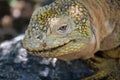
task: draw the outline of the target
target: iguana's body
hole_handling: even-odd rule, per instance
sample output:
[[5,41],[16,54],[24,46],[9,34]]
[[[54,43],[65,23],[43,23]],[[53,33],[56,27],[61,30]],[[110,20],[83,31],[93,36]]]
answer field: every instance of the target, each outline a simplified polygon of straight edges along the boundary
[[[56,0],[56,1],[49,5],[39,8],[33,13],[28,29],[27,29],[25,37],[23,41],[23,46],[30,52],[38,56],[51,57],[56,57],[60,59],[67,60],[71,60],[80,58],[81,59],[87,59],[93,57],[94,57],[95,52],[99,51],[104,51],[104,55],[106,53],[109,57],[119,58],[120,53],[120,49],[118,47],[120,44],[120,1],[118,0]],[[109,71],[105,73],[109,73]]]

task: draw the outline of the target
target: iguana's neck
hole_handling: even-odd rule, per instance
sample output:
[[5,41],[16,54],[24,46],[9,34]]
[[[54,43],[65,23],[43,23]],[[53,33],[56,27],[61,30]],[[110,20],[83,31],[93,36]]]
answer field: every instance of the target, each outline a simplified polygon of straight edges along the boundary
[[115,28],[115,27],[120,25],[120,8],[119,4],[120,6],[120,1],[116,0],[111,0],[113,1],[109,0],[76,0],[78,1],[84,5],[87,9],[90,15],[91,23],[94,29],[94,31],[97,41],[97,45],[99,46],[101,45],[99,45],[102,40],[106,37],[112,33]]

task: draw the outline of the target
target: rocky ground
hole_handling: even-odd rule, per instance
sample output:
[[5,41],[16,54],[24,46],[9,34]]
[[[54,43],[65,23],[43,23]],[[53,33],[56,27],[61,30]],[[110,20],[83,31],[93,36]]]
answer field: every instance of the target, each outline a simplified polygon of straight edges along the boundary
[[21,44],[21,40],[23,39],[24,35],[20,35],[12,40],[6,41],[0,44],[0,80],[80,80],[80,78],[87,76],[93,73],[93,70],[88,69],[80,60],[77,60],[69,62],[62,61],[55,58],[44,58],[35,56],[28,54],[24,48],[23,48]]

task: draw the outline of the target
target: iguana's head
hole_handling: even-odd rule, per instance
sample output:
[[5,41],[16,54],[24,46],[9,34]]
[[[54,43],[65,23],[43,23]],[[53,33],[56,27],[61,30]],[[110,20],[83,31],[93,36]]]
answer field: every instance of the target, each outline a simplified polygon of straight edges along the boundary
[[[92,40],[93,34],[92,29],[90,24],[89,15],[86,8],[81,4],[76,1],[78,0],[58,0],[53,3],[52,4],[37,8],[34,12],[31,18],[30,22],[26,31],[24,40],[23,41],[23,45],[28,51],[29,52],[38,56],[51,57],[57,57],[63,59],[68,59],[65,57],[68,57],[70,59],[75,59],[80,57],[84,57],[86,58],[90,56],[86,51],[89,51],[86,49],[90,47],[89,45]],[[84,56],[87,55],[87,57]],[[67,56],[68,55],[70,56]]]

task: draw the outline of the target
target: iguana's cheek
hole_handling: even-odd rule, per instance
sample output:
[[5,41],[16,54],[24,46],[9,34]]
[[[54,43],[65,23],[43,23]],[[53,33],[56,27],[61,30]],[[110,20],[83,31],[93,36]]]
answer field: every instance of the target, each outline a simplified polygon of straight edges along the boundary
[[[95,52],[98,51],[97,44],[95,36],[93,36],[90,42],[87,42],[83,41],[79,43],[73,43],[72,45],[72,43],[68,45],[68,46],[63,48],[64,52],[63,50],[63,55],[62,53],[61,51],[61,57],[60,55],[56,57],[58,58],[66,61],[70,60],[79,59],[87,59],[93,57],[94,57]],[[59,51],[57,54],[60,53]],[[68,49],[70,50],[65,50]],[[65,53],[66,51],[66,55]]]

